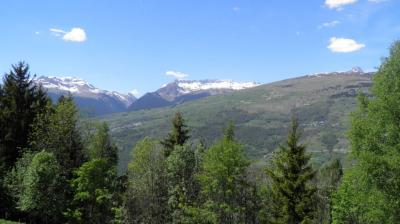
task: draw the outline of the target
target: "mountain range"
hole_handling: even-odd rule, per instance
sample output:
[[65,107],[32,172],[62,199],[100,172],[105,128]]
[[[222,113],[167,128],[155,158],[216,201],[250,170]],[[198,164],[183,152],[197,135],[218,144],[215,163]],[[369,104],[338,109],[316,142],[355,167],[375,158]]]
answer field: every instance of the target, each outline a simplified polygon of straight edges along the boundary
[[199,99],[209,96],[214,95],[233,92],[237,90],[241,90],[258,86],[259,84],[254,82],[240,83],[227,80],[200,80],[196,81],[190,80],[177,80],[173,82],[163,86],[155,92],[148,93],[143,96],[133,103],[128,109],[130,111],[135,111],[145,109],[150,109],[163,107],[170,106],[175,106],[182,103]]
[[197,81],[181,80],[177,80],[163,86],[154,92],[147,93],[138,99],[132,94],[125,94],[113,91],[102,90],[79,78],[71,77],[40,76],[34,79],[35,82],[42,85],[47,91],[49,95],[53,100],[57,100],[62,95],[71,94],[81,112],[91,117],[101,115],[120,112],[133,111],[171,106],[213,95],[232,92],[232,91],[255,87],[259,84],[253,82],[243,83],[221,80],[201,80]]
[[73,97],[75,102],[82,113],[89,116],[94,116],[126,111],[131,104],[137,100],[135,96],[131,94],[123,94],[113,91],[102,90],[93,86],[80,78],[72,77],[57,77],[51,76],[49,77],[41,76],[33,80],[38,84],[41,84],[43,88],[47,90],[48,95],[55,101],[62,95],[66,95],[71,94]]
[[283,143],[292,113],[298,114],[303,131],[303,140],[312,156],[314,162],[321,164],[332,157],[344,158],[348,150],[348,142],[346,136],[346,131],[349,125],[348,116],[356,107],[356,97],[359,90],[368,94],[373,73],[366,73],[357,67],[348,71],[319,73],[307,75],[268,84],[248,83],[239,83],[231,81],[211,80],[194,81],[186,80],[177,80],[163,86],[154,92],[148,93],[137,99],[132,95],[99,89],[78,78],[39,77],[36,81],[48,90],[49,95],[55,98],[63,94],[72,94],[80,109],[84,111],[92,108],[93,115],[103,115],[94,119],[100,121],[105,121],[109,124],[111,133],[120,149],[120,169],[124,170],[130,157],[131,151],[136,142],[145,137],[150,137],[158,139],[165,137],[170,129],[170,120],[176,111],[180,111],[184,116],[191,131],[191,141],[206,140],[206,144],[210,145],[221,137],[223,128],[232,120],[236,125],[236,135],[238,139],[242,143],[249,158],[260,161],[265,161],[279,144]]
[[283,143],[290,123],[291,114],[295,113],[299,119],[302,131],[302,140],[311,154],[313,163],[320,164],[332,158],[344,158],[348,150],[348,141],[346,135],[349,124],[349,113],[355,110],[357,103],[356,97],[359,91],[369,94],[369,89],[372,84],[371,79],[374,73],[364,73],[359,67],[349,71],[312,74],[245,89],[210,96],[188,102],[184,102],[171,107],[165,107],[111,114],[95,119],[109,123],[111,133],[120,149],[120,169],[124,170],[136,142],[145,137],[160,139],[164,138],[171,129],[170,121],[177,111],[181,112],[186,120],[189,128],[192,141],[205,140],[205,145],[211,145],[222,136],[223,130],[231,120],[236,124],[236,137],[243,145],[246,153],[250,159],[262,162],[269,158],[278,145]]

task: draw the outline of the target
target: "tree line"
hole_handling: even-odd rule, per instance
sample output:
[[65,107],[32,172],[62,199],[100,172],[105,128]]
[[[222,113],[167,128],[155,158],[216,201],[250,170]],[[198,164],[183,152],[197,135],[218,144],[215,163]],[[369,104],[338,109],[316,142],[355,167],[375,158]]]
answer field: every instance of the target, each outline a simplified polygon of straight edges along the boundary
[[56,102],[52,102],[43,89],[32,82],[28,65],[22,62],[14,65],[4,77],[0,92],[0,218],[28,223],[196,223],[200,224],[229,223],[247,223],[251,224],[266,223],[290,224],[323,223],[400,223],[400,147],[400,42],[395,42],[373,79],[372,97],[359,93],[359,107],[351,116],[351,127],[348,135],[351,147],[350,159],[351,165],[343,170],[339,160],[333,159],[319,168],[312,165],[305,145],[301,140],[301,126],[295,116],[292,117],[286,140],[273,154],[265,165],[247,159],[239,136],[235,136],[234,123],[229,124],[225,129],[223,137],[210,146],[206,146],[203,141],[192,140],[184,118],[180,112],[176,113],[172,121],[172,129],[163,140],[145,138],[137,143],[132,152],[132,157],[125,174],[117,175],[118,149],[110,136],[108,125],[104,123],[93,123],[79,119],[79,114],[71,96],[63,96]]

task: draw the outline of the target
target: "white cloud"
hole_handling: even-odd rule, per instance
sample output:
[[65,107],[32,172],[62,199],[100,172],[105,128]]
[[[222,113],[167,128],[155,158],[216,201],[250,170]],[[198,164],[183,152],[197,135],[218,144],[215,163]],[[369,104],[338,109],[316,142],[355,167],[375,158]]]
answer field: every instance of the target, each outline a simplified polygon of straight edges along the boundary
[[341,10],[343,6],[356,3],[358,1],[356,0],[325,0],[325,4],[328,8],[333,9]]
[[39,35],[41,33],[39,31],[35,31],[35,35]]
[[68,32],[61,29],[51,28],[50,31],[52,34],[58,37],[62,36],[63,41],[79,42],[83,42],[87,39],[85,31],[81,28],[73,28]]
[[330,39],[330,43],[327,48],[336,53],[347,53],[357,51],[365,47],[366,46],[365,44],[357,43],[355,40],[351,39],[341,38],[333,37]]
[[188,74],[176,71],[168,71],[164,74],[167,76],[170,76],[175,78],[178,79],[183,79],[189,76]]
[[319,26],[317,27],[320,28],[320,29],[325,27],[328,28],[334,27],[338,25],[339,23],[340,25],[340,21],[336,20],[330,22],[326,22],[322,24]]
[[136,89],[135,89],[130,92],[130,93],[136,97],[140,96],[140,92]]

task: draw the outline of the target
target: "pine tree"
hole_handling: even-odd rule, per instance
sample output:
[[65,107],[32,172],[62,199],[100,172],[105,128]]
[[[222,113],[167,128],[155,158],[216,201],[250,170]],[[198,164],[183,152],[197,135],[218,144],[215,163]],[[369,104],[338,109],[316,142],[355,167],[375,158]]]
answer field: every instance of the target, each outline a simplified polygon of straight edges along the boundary
[[170,155],[173,150],[175,146],[180,145],[178,146],[183,146],[187,141],[190,137],[188,133],[189,133],[189,130],[188,130],[184,120],[181,113],[177,112],[172,120],[172,131],[169,133],[167,138],[161,141],[161,143],[164,147],[166,158]]
[[313,201],[315,190],[311,182],[315,174],[312,168],[309,164],[309,157],[306,153],[306,146],[299,144],[299,139],[300,137],[298,131],[299,126],[296,119],[292,117],[292,123],[289,132],[286,144],[288,146],[280,146],[279,150],[276,152],[270,166],[267,170],[268,175],[272,181],[271,191],[272,195],[272,223],[278,223],[297,224],[311,220],[315,209],[313,203]]
[[9,168],[13,166],[16,161],[22,154],[24,149],[28,147],[28,137],[31,130],[30,126],[31,126],[36,116],[44,112],[49,100],[41,87],[34,84],[29,73],[29,66],[23,62],[19,62],[18,64],[12,65],[12,68],[9,73],[5,74],[3,81],[3,86],[1,87],[0,102],[0,122],[1,126],[0,139],[0,160],[3,161],[5,167]]
[[73,178],[73,170],[81,166],[87,159],[81,134],[78,125],[78,111],[71,97],[62,97],[53,110],[49,109],[47,113],[44,113],[37,117],[33,126],[33,130],[30,136],[30,145],[32,149],[36,151],[43,150],[54,153],[62,168],[64,175],[67,180]]
[[115,166],[117,165],[118,157],[118,149],[112,141],[110,136],[109,131],[108,125],[104,122],[103,123],[97,124],[95,134],[91,137],[90,142],[88,147],[90,160],[91,159],[103,159],[107,160],[110,164],[110,166]]
[[12,205],[10,204],[10,199],[6,194],[3,188],[3,178],[6,174],[15,164],[17,160],[21,157],[28,145],[28,139],[34,119],[37,115],[42,113],[46,110],[49,100],[45,92],[40,86],[36,86],[32,81],[29,71],[29,66],[23,62],[13,65],[9,73],[6,73],[3,79],[3,85],[0,85],[0,171],[0,217],[10,216]]

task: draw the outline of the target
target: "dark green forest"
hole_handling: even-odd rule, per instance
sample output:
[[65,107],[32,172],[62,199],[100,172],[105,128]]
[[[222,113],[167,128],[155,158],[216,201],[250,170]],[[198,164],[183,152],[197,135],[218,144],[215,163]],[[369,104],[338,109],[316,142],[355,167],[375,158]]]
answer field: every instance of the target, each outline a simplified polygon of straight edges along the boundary
[[[174,223],[185,224],[244,223],[248,224],[269,223],[285,224],[332,223],[400,223],[400,42],[395,42],[373,78],[373,84],[368,95],[359,92],[357,110],[350,114],[350,127],[346,134],[350,144],[347,166],[342,167],[342,161],[334,158],[319,166],[310,161],[311,156],[302,138],[301,114],[292,111],[290,128],[281,127],[287,136],[264,165],[247,157],[239,134],[235,132],[235,119],[226,127],[218,140],[209,146],[207,139],[193,141],[186,121],[192,119],[177,112],[170,124],[170,132],[161,139],[145,137],[135,145],[125,173],[117,172],[120,161],[119,150],[111,136],[108,124],[81,118],[72,96],[62,96],[55,102],[51,101],[45,90],[33,83],[28,64],[21,62],[14,65],[4,76],[0,91],[0,223]],[[328,144],[332,139],[328,134],[323,137]]]

